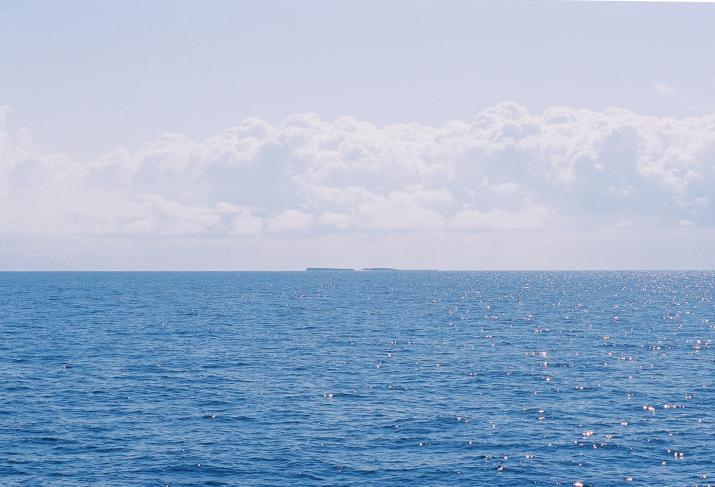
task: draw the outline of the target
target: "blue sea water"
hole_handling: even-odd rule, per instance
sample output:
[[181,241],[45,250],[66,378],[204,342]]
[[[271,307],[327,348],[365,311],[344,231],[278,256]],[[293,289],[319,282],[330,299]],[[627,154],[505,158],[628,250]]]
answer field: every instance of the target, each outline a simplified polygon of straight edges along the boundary
[[287,272],[283,273],[0,273],[0,485],[551,485],[707,485],[715,482],[715,351],[715,272],[514,272]]

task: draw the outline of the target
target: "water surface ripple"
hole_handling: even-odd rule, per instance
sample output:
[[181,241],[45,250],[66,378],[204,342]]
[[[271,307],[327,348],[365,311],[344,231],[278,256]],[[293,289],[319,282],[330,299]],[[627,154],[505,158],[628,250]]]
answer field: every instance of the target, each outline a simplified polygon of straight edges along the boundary
[[0,273],[0,485],[342,485],[575,485],[707,485],[715,482],[715,352],[714,273],[587,272],[459,273],[437,272],[289,272],[283,273]]

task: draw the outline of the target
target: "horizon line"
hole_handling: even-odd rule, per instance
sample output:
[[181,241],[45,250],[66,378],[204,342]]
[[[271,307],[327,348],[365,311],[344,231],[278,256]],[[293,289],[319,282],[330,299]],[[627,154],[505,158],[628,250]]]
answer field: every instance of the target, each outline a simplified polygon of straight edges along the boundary
[[527,269],[440,269],[418,268],[382,268],[378,270],[374,268],[307,268],[305,269],[282,269],[278,270],[256,269],[230,269],[226,270],[206,269],[0,269],[0,273],[308,273],[327,273],[331,272],[348,273],[375,273],[408,272],[480,273],[495,272],[505,273],[548,272],[554,273],[565,272],[715,272],[715,268],[595,268],[591,269],[585,268],[580,268],[547,269],[543,268]]

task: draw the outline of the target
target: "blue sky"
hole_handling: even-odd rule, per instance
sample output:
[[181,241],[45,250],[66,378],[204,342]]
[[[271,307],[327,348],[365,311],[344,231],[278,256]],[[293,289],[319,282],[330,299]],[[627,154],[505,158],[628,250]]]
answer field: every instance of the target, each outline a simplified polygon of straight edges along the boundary
[[712,234],[715,139],[715,64],[710,61],[715,43],[715,4],[592,2],[430,2],[418,1],[274,2],[1,2],[0,12],[0,105],[6,106],[0,130],[0,198],[6,211],[0,217],[0,265],[4,268],[204,268],[255,269],[300,268],[310,265],[385,265],[448,268],[713,268],[715,255],[705,243]]

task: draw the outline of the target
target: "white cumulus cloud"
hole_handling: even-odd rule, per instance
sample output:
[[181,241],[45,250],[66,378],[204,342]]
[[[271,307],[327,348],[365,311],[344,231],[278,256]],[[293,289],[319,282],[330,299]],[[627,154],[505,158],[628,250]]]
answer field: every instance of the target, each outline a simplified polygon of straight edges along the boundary
[[89,162],[37,150],[28,131],[8,129],[9,109],[0,109],[0,231],[4,235],[72,235],[176,238],[180,237],[249,239],[265,235],[302,234],[432,232],[463,233],[529,231],[552,229],[630,227],[712,227],[715,223],[715,115],[686,118],[652,117],[617,108],[598,111],[553,106],[538,114],[514,103],[503,103],[477,113],[472,120],[455,120],[436,127],[410,123],[381,126],[347,117],[327,122],[314,114],[297,114],[276,125],[251,118],[214,136],[197,140],[169,133],[132,152],[121,147]]

